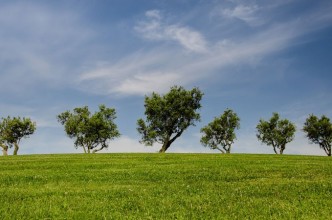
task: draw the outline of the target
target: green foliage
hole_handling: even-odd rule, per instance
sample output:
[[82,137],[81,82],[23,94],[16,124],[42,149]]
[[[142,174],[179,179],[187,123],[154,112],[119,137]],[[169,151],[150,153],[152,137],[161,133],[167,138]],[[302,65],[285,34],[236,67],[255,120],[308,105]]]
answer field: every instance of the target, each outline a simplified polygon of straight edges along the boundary
[[150,146],[157,142],[163,145],[160,152],[165,152],[170,146],[189,126],[194,125],[196,121],[200,120],[200,114],[196,112],[201,106],[200,102],[202,98],[203,94],[198,88],[194,88],[191,90],[186,91],[183,87],[173,86],[168,93],[162,96],[156,93],[152,93],[151,97],[145,96],[145,109],[146,121],[140,118],[137,122],[138,127],[137,130],[142,136],[141,142],[148,146]]
[[[206,126],[201,129],[202,135],[201,142],[204,146],[208,146],[212,149],[216,149],[224,153],[230,153],[231,149],[231,146],[236,138],[235,129],[239,129],[240,125],[240,118],[231,109],[227,109],[219,118],[216,118]],[[218,146],[221,145],[223,149]]]
[[331,123],[329,118],[328,118],[324,115],[319,119],[318,117],[312,114],[306,120],[303,130],[306,134],[306,135],[311,142],[319,145],[325,152],[328,156],[331,156],[332,133],[332,123]]
[[17,117],[13,117],[12,119],[9,115],[7,118],[2,118],[2,120],[0,123],[0,145],[3,149],[3,155],[7,155],[8,146],[9,147],[13,147],[14,145],[14,155],[17,155],[17,153],[19,149],[19,144],[22,138],[27,138],[32,134],[33,134],[36,129],[36,123],[31,121],[31,120],[32,119],[23,117],[24,118]]
[[332,162],[329,157],[302,156],[248,155],[232,154],[228,155],[210,154],[77,154],[65,155],[33,155],[14,157],[1,157],[0,166],[8,169],[1,169],[0,182],[0,219],[6,220],[17,219],[331,219],[332,195]]
[[82,147],[85,153],[94,153],[108,147],[109,141],[115,138],[121,136],[114,121],[116,118],[116,111],[112,108],[108,108],[104,105],[99,105],[99,111],[91,115],[91,114],[87,106],[79,108],[75,108],[72,112],[68,111],[64,112],[57,116],[58,120],[65,128],[67,135],[71,138],[75,139],[75,147]]
[[269,121],[266,121],[262,119],[259,122],[259,123],[256,128],[257,128],[257,138],[264,143],[273,147],[275,153],[278,154],[277,149],[279,149],[279,153],[282,154],[285,149],[287,143],[291,142],[294,138],[294,136],[296,129],[295,125],[288,120],[287,119],[281,120],[280,121],[279,114],[277,113],[273,113],[273,115]]

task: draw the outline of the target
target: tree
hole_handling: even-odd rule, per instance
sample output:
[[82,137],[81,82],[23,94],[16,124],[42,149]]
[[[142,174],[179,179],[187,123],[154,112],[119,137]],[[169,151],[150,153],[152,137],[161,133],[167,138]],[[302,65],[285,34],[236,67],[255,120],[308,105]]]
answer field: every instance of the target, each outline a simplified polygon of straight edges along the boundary
[[200,120],[200,114],[196,112],[201,106],[200,102],[202,98],[203,94],[198,88],[194,88],[191,90],[185,90],[183,87],[173,86],[167,94],[161,95],[153,92],[150,97],[146,96],[145,99],[145,107],[146,123],[142,118],[137,121],[138,128],[137,129],[142,136],[140,143],[143,143],[148,146],[152,146],[156,142],[162,144],[162,146],[159,152],[161,153],[165,152],[178,137],[191,125],[195,126],[195,122]]
[[312,143],[317,144],[323,149],[328,156],[331,156],[332,130],[332,123],[331,123],[329,118],[328,118],[324,115],[319,119],[318,117],[312,114],[306,119],[303,130],[308,138]]
[[[207,146],[212,149],[216,149],[224,153],[230,153],[231,149],[231,146],[236,138],[235,129],[239,129],[240,125],[240,118],[232,110],[228,109],[218,118],[216,118],[206,126],[201,129],[203,135],[200,141],[205,147]],[[223,149],[218,146],[220,145]]]
[[262,118],[259,122],[259,123],[256,128],[257,128],[257,138],[264,143],[272,146],[275,153],[278,154],[277,149],[279,149],[279,154],[283,154],[284,151],[287,143],[291,142],[294,138],[294,136],[296,129],[295,125],[288,120],[287,119],[281,120],[279,118],[279,114],[277,113],[273,113],[273,115],[270,120],[271,121],[264,121]]
[[63,125],[64,125],[65,131],[70,138],[75,139],[74,143],[76,148],[82,147],[85,153],[94,153],[103,149],[108,148],[109,141],[115,138],[121,136],[114,121],[116,118],[116,111],[112,108],[108,108],[104,105],[100,105],[99,110],[92,115],[91,114],[87,106],[73,109],[73,112],[68,111],[64,112],[57,116],[58,121]]
[[33,134],[36,129],[36,123],[32,122],[30,118],[25,118],[15,117],[11,118],[9,115],[7,118],[2,118],[2,120],[0,123],[0,146],[2,147],[3,151],[3,155],[8,155],[8,150],[9,146],[10,148],[14,146],[14,150],[13,155],[17,155],[19,148],[19,144],[22,138],[27,138],[32,134]]

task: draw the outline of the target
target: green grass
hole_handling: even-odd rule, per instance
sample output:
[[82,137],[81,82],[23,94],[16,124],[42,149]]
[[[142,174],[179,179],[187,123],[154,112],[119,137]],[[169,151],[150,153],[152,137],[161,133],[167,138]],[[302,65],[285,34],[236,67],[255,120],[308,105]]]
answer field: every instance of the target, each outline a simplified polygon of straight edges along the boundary
[[332,219],[332,158],[325,157],[303,156],[255,155],[185,154],[98,154],[90,155],[75,154],[71,155],[37,155],[0,157],[0,219]]

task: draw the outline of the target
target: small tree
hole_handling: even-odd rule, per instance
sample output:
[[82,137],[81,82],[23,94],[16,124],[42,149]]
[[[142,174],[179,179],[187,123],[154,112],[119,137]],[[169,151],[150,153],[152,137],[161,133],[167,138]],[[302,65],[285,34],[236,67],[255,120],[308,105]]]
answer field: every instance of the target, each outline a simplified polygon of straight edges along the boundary
[[[239,129],[240,125],[240,120],[236,113],[229,109],[227,109],[219,118],[215,118],[211,123],[201,129],[203,135],[200,141],[205,147],[207,146],[212,149],[216,149],[224,153],[230,153],[231,149],[231,146],[236,138],[235,129]],[[220,145],[223,149],[219,148]]]
[[328,156],[331,156],[332,132],[332,123],[331,123],[329,118],[328,118],[324,115],[319,119],[318,117],[312,114],[306,119],[303,130],[308,138],[312,143],[317,144],[323,149]]
[[294,139],[294,136],[296,129],[295,125],[288,120],[287,119],[281,120],[279,118],[279,114],[277,113],[273,113],[273,115],[270,120],[271,121],[264,121],[262,118],[259,122],[259,123],[256,128],[257,128],[257,138],[264,143],[272,146],[275,153],[278,154],[277,149],[279,149],[279,154],[283,154],[286,144],[290,142]]
[[14,146],[14,150],[13,155],[17,155],[19,148],[19,144],[22,138],[27,138],[32,134],[33,134],[36,129],[36,123],[32,122],[30,118],[25,118],[15,117],[11,118],[9,115],[7,118],[2,118],[2,120],[0,123],[0,145],[3,149],[3,155],[8,155],[8,148]]
[[146,123],[142,118],[137,121],[138,128],[137,129],[142,136],[141,142],[148,146],[152,146],[156,142],[162,144],[162,146],[159,152],[165,152],[178,137],[191,125],[195,125],[196,121],[200,120],[200,114],[196,112],[201,106],[200,102],[202,98],[203,94],[198,88],[194,88],[191,90],[186,91],[183,87],[173,86],[168,93],[162,96],[156,93],[152,93],[151,97],[145,97],[145,107]]
[[121,136],[114,121],[116,118],[116,111],[112,108],[108,108],[104,105],[99,105],[99,111],[91,115],[91,114],[87,106],[79,108],[75,108],[72,112],[68,111],[64,112],[57,116],[58,120],[64,127],[66,132],[69,137],[75,139],[74,143],[76,148],[82,147],[85,153],[94,153],[108,147],[109,141],[115,138]]

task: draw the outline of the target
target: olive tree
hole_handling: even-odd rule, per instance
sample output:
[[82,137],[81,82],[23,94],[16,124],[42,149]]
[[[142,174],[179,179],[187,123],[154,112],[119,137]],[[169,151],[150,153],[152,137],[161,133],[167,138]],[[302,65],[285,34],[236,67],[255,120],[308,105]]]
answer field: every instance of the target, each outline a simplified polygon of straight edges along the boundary
[[75,108],[72,112],[66,111],[57,116],[58,121],[63,125],[64,125],[65,131],[70,138],[75,139],[74,143],[76,148],[82,147],[85,153],[94,153],[103,149],[108,148],[109,141],[115,138],[121,136],[114,121],[116,118],[116,111],[112,108],[108,108],[104,105],[100,105],[99,110],[92,115],[87,106],[83,107]]
[[318,117],[312,114],[306,119],[306,121],[304,125],[303,130],[308,138],[312,143],[317,144],[323,149],[328,156],[331,156],[332,133],[332,123],[331,123],[329,118],[324,115],[319,119]]
[[152,146],[156,142],[162,144],[162,146],[159,152],[161,153],[165,152],[178,137],[190,126],[195,124],[195,122],[200,120],[200,114],[196,111],[201,108],[200,102],[202,98],[203,94],[198,88],[194,88],[191,90],[186,90],[180,86],[173,86],[168,93],[161,95],[153,92],[151,96],[145,96],[145,113],[146,117],[145,122],[142,118],[137,121],[138,128],[137,129],[142,136],[140,143],[143,143],[148,146]]
[[205,147],[207,146],[212,149],[216,149],[223,153],[231,153],[231,146],[236,138],[235,129],[239,129],[240,125],[240,119],[235,112],[230,109],[226,109],[221,116],[216,118],[206,126],[201,129],[203,135],[200,141]]
[[14,150],[13,155],[17,155],[19,148],[19,144],[22,138],[27,138],[31,135],[33,134],[36,129],[36,123],[31,121],[31,120],[32,119],[23,117],[24,118],[17,117],[13,117],[12,119],[9,115],[7,118],[2,118],[1,122],[0,123],[0,146],[2,147],[3,151],[3,155],[8,155],[8,148],[10,148],[14,146]]
[[278,113],[273,113],[273,115],[269,121],[266,121],[262,119],[259,122],[259,123],[256,128],[257,128],[257,139],[268,145],[272,146],[275,153],[278,154],[277,148],[278,150],[279,148],[279,154],[283,154],[284,151],[287,143],[291,142],[294,138],[294,136],[296,129],[295,125],[288,120],[287,119],[281,120]]

